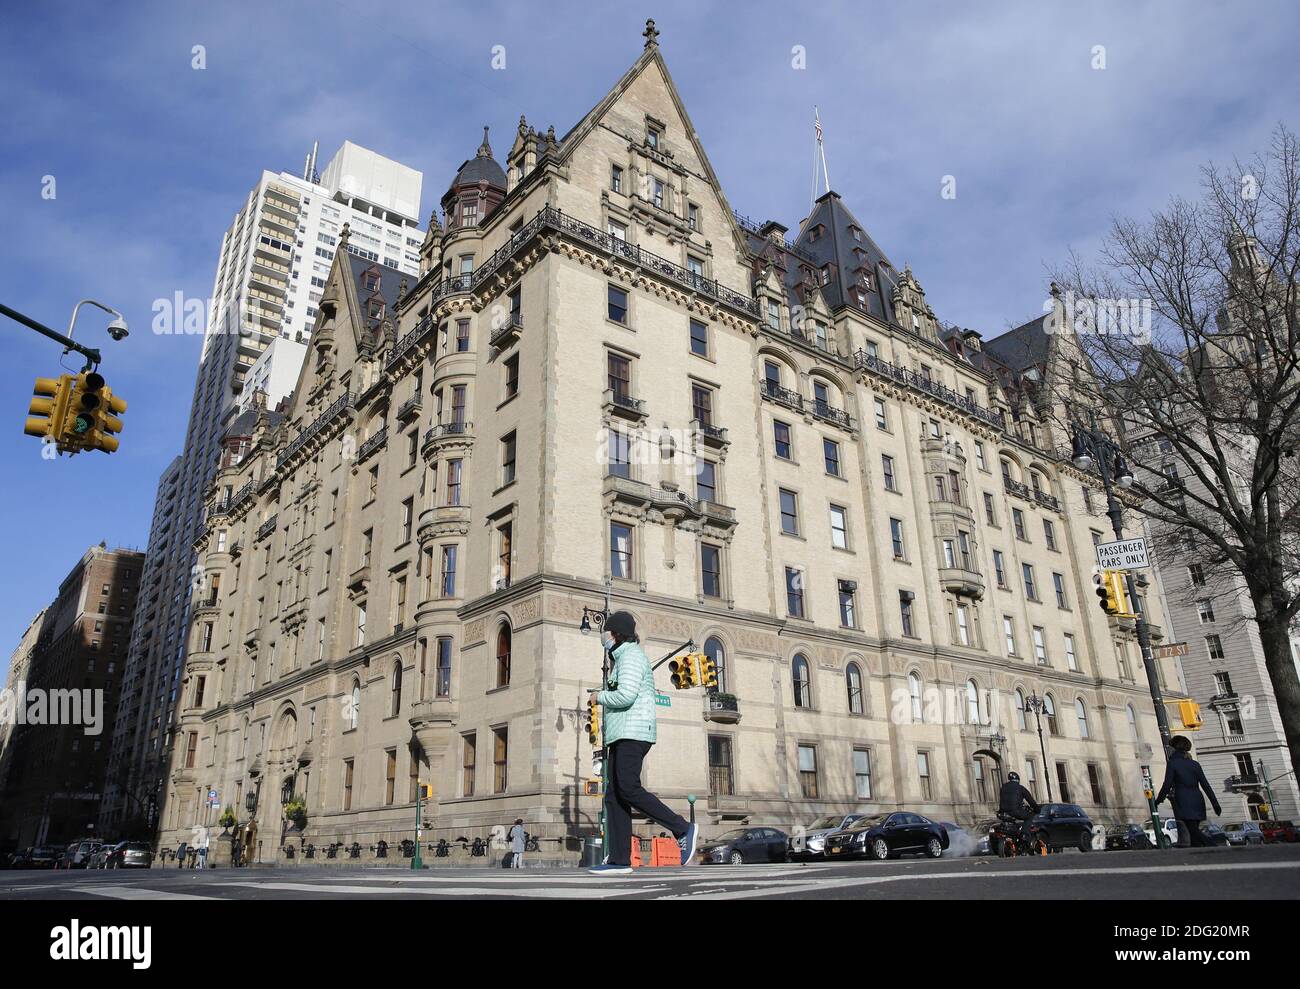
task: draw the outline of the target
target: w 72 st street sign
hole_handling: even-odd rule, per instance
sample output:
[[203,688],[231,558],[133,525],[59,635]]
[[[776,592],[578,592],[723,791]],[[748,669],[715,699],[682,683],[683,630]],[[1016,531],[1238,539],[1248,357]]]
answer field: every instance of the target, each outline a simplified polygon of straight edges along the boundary
[[1099,568],[1106,570],[1127,570],[1147,568],[1150,564],[1146,543],[1143,538],[1130,539],[1098,544],[1096,550]]

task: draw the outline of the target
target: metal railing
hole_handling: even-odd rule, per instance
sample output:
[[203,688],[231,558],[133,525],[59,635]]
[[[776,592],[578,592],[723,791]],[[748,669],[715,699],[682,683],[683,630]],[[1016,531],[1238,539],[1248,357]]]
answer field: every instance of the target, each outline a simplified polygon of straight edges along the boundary
[[847,430],[852,429],[852,420],[850,415],[845,411],[834,407],[825,402],[815,399],[812,403],[812,414],[816,417],[840,426]]
[[485,262],[473,275],[473,286],[477,288],[489,280],[529,240],[544,229],[551,229],[608,253],[622,258],[722,304],[757,318],[759,314],[758,302],[748,294],[736,291],[608,233],[568,215],[553,207],[544,207]]
[[385,425],[363,443],[358,450],[357,457],[358,461],[365,459],[368,455],[383,444],[387,438],[387,426]]
[[436,424],[425,432],[423,443],[427,444],[438,437],[446,435],[465,435],[472,432],[473,422],[465,421],[453,421],[446,423]]
[[868,371],[930,395],[1001,430],[1005,429],[1003,414],[984,407],[936,381],[910,370],[892,364],[858,349],[854,354],[854,368]]
[[764,378],[762,382],[762,391],[764,396],[798,411],[802,411],[803,397],[797,392],[783,387],[771,380]]
[[329,422],[343,411],[350,404],[351,396],[349,392],[344,392],[328,407],[326,411],[296,437],[277,458],[277,469],[289,459],[306,443],[323,429]]
[[398,410],[397,415],[398,419],[402,420],[406,418],[408,414],[420,411],[422,407],[422,395],[417,395],[402,403]]
[[259,526],[256,536],[256,541],[259,541],[272,533],[276,526],[278,515],[272,515]]

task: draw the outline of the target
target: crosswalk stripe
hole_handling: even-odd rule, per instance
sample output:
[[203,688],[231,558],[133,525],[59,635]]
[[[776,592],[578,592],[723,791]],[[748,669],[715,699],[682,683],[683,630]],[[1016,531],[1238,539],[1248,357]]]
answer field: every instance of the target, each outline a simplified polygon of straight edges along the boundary
[[168,900],[206,900],[221,899],[220,897],[156,890],[141,886],[90,885],[84,886],[72,887],[70,891],[85,894],[127,900],[157,899]]

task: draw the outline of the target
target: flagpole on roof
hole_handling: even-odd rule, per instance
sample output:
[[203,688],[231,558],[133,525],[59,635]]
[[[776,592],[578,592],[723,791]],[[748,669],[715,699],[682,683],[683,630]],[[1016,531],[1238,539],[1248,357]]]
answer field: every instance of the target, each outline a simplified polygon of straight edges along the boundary
[[819,109],[815,104],[814,110],[816,142],[814,154],[812,205],[815,205],[818,193],[818,165],[820,164],[821,174],[826,192],[830,192],[830,185],[824,150],[823,132],[819,115]]

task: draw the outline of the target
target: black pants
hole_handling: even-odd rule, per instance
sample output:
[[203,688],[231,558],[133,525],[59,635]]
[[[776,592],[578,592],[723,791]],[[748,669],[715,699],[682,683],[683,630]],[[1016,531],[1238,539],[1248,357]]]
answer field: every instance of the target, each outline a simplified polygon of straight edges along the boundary
[[1189,847],[1208,847],[1201,829],[1202,820],[1176,819],[1181,827],[1186,828],[1189,836]]
[[605,798],[608,838],[607,861],[611,864],[630,865],[632,826],[631,814],[634,807],[669,830],[679,839],[686,834],[690,823],[670,809],[652,794],[645,790],[641,783],[641,766],[652,745],[648,742],[631,739],[622,739],[610,744],[608,756],[608,788]]

